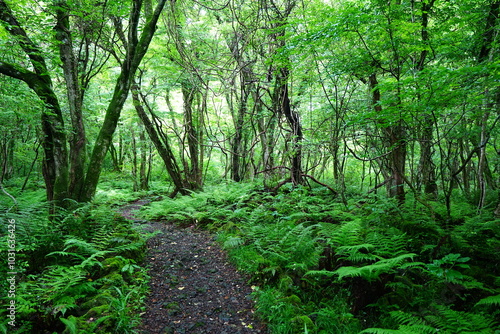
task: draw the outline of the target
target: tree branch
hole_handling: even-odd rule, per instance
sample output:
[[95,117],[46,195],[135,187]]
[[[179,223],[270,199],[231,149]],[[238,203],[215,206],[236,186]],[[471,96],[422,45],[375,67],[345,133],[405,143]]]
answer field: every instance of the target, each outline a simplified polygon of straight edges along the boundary
[[10,77],[16,79],[23,81],[29,85],[28,81],[29,82],[33,82],[31,81],[36,80],[37,76],[36,74],[22,67],[15,64],[11,64],[0,60],[0,73]]
[[48,74],[47,66],[44,59],[41,55],[42,53],[38,46],[33,43],[25,31],[21,26],[4,0],[0,0],[0,20],[4,22],[5,29],[8,31],[11,36],[15,37],[21,47],[28,56],[37,74],[42,75]]

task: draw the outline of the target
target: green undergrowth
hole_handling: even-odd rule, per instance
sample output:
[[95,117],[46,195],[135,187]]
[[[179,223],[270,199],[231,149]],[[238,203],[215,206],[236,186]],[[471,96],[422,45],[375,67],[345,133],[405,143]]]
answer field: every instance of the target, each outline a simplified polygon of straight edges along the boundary
[[205,191],[174,199],[166,199],[153,203],[142,211],[143,218],[173,221],[181,225],[196,225],[210,230],[218,235],[218,239],[239,269],[248,274],[254,289],[257,311],[273,333],[500,333],[500,221],[494,219],[491,213],[475,214],[472,206],[465,202],[458,206],[461,210],[445,220],[439,212],[445,208],[437,202],[430,202],[427,207],[409,198],[405,206],[398,206],[395,201],[376,195],[359,198],[353,196],[343,203],[326,189],[283,186],[278,193],[271,193],[254,184],[229,184],[207,187]]
[[96,193],[93,203],[114,207],[120,206],[138,199],[147,197],[148,198],[153,198],[157,197],[159,193],[163,193],[165,189],[164,182],[152,181],[150,183],[149,190],[133,191],[132,183],[129,176],[114,172],[112,173],[106,174],[102,177],[98,187]]
[[[15,292],[16,311],[15,316],[15,327],[11,326],[6,307],[0,309],[0,333],[136,333],[135,329],[139,323],[139,315],[144,309],[144,300],[147,290],[148,274],[141,265],[145,252],[145,235],[124,219],[112,208],[110,203],[117,203],[122,200],[109,197],[109,201],[82,205],[69,211],[62,210],[58,219],[47,219],[47,209],[43,199],[45,194],[40,191],[17,193],[15,189],[10,190],[18,200],[18,209],[6,213],[2,211],[2,224],[0,228],[0,250],[5,254],[7,243],[7,221],[15,220],[16,257],[15,262],[16,277]],[[12,271],[8,266],[7,261],[1,261],[0,272],[7,273]],[[9,286],[7,280],[2,278],[0,285],[1,291],[9,291]],[[7,305],[12,299],[2,292],[1,297],[1,305]]]

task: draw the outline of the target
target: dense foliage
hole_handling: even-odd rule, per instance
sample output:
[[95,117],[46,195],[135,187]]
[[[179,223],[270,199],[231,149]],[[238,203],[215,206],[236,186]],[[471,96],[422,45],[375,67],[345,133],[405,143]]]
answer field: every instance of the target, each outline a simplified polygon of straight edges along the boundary
[[[207,228],[216,233],[237,264],[252,277],[260,313],[274,332],[458,333],[475,332],[493,333],[499,325],[500,178],[499,139],[500,103],[499,30],[500,2],[496,0],[131,0],[127,1],[67,0],[0,0],[0,250],[8,247],[10,219],[18,222],[17,239],[21,331],[34,327],[68,331],[132,331],[138,319],[128,311],[139,309],[147,275],[140,265],[145,239],[116,214],[114,205],[152,194],[163,197],[144,212],[145,219],[160,219]],[[1,273],[9,272],[5,261],[0,264]],[[0,289],[8,288],[8,282],[1,280]]]
[[[19,201],[19,211],[4,214],[7,219],[16,220],[16,270],[17,274],[15,294],[16,300],[16,330],[10,325],[9,310],[3,306],[1,311],[0,332],[5,333],[118,333],[133,333],[140,320],[139,314],[144,308],[144,300],[147,291],[148,274],[140,265],[144,256],[146,235],[120,216],[115,209],[110,208],[110,197],[105,201],[102,197],[100,204],[87,204],[65,214],[64,219],[60,221],[50,221],[47,217],[47,203],[43,200],[44,194],[43,189],[22,194],[12,193]],[[2,251],[6,250],[7,240],[6,226],[2,226],[2,235],[1,239]],[[2,273],[12,272],[7,267],[7,260],[0,264]],[[0,286],[3,291],[9,291],[8,282],[3,279]],[[2,304],[8,304],[7,294],[2,294]],[[118,195],[111,199],[116,202]]]
[[[272,333],[497,333],[500,323],[499,300],[500,284],[499,262],[500,230],[499,222],[488,215],[477,215],[473,206],[466,202],[461,203],[461,209],[451,223],[430,215],[427,208],[410,199],[406,206],[398,206],[395,200],[375,195],[364,197],[349,193],[346,204],[336,200],[328,189],[321,187],[301,187],[284,189],[275,195],[254,184],[229,184],[206,188],[205,192],[174,200],[168,199],[154,203],[142,211],[146,219],[163,219],[187,225],[197,224],[217,233],[221,243],[241,270],[248,273],[254,288],[258,312],[268,323]],[[442,204],[432,204],[436,212],[446,210]]]

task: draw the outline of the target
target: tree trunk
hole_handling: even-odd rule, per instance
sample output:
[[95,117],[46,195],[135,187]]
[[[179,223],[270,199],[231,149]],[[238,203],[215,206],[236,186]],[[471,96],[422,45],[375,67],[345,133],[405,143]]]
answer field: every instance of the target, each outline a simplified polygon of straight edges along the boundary
[[140,144],[141,152],[141,159],[139,173],[139,189],[142,190],[149,190],[149,180],[147,170],[148,158],[147,154],[148,152],[148,147],[143,129],[141,126],[141,131],[139,135]]
[[184,125],[185,135],[187,139],[187,146],[189,154],[189,162],[184,159],[184,167],[187,178],[190,185],[189,189],[196,190],[201,188],[202,180],[202,172],[199,159],[200,152],[199,131],[203,131],[199,127],[199,121],[200,115],[194,115],[193,104],[197,91],[197,87],[192,87],[190,83],[184,82],[182,85],[182,91],[184,103]]
[[123,139],[122,138],[121,133],[118,133],[118,150],[113,143],[110,146],[109,151],[112,161],[113,167],[113,171],[118,172],[122,172],[123,169],[124,157]]
[[137,179],[137,146],[134,128],[132,126],[129,130],[130,132],[132,143],[132,148],[131,152],[132,156],[132,161],[131,170],[133,182],[133,191],[136,192],[139,190],[138,180]]
[[248,94],[247,90],[244,86],[245,84],[241,82],[241,95],[239,98],[238,108],[236,116],[233,116],[233,120],[235,129],[235,134],[233,139],[231,142],[231,177],[234,181],[238,182],[242,180],[245,173],[245,170],[243,162],[244,151],[242,146],[243,138],[244,120],[247,113]]
[[80,86],[79,81],[78,64],[75,57],[69,20],[70,15],[68,6],[64,0],[57,2],[56,6],[57,22],[55,28],[56,34],[56,38],[59,42],[59,53],[63,66],[63,71],[65,80],[72,127],[72,131],[69,140],[70,147],[69,158],[69,176],[68,197],[75,200],[79,200],[79,195],[83,188],[84,184],[84,173],[86,158],[86,137],[82,111],[83,97],[83,91]]
[[302,127],[298,113],[292,109],[290,101],[288,84],[289,70],[285,68],[280,68],[279,89],[279,98],[281,102],[281,112],[284,114],[289,125],[292,130],[292,141],[293,143],[291,157],[291,167],[290,174],[292,182],[295,186],[303,183],[302,170],[302,144],[303,136]]
[[[490,90],[486,87],[485,94],[485,111],[481,120],[481,134],[479,154],[478,173],[478,188],[479,192],[478,211],[480,212],[485,204],[486,188],[485,170],[489,169],[487,165],[486,154],[486,142],[487,144],[489,134],[487,134],[486,124],[490,114],[489,110],[495,109],[495,103],[498,109],[499,97],[498,87],[495,88],[496,94],[492,94]],[[497,21],[500,14],[500,2],[496,1],[491,4],[486,19],[485,29],[483,33],[483,38],[478,57],[478,63],[481,64],[490,61],[492,51],[495,46],[495,41],[498,37],[496,31]]]
[[[15,17],[5,1],[0,0],[0,20],[5,23],[5,27],[9,34],[14,37],[29,59],[34,70],[30,71],[25,68],[0,61],[0,73],[25,82],[37,95],[46,106],[41,117],[43,134],[42,145],[45,154],[42,167],[46,188],[48,202],[54,201],[54,205],[63,205],[63,200],[67,198],[68,182],[68,154],[66,144],[66,137],[61,109],[56,95],[53,89],[52,81],[42,52],[30,39]],[[54,211],[55,206],[50,210]]]
[[486,146],[485,144],[487,140],[486,138],[487,136],[486,124],[489,117],[490,112],[485,112],[481,120],[480,148],[478,154],[479,154],[478,169],[477,173],[478,181],[478,190],[479,194],[478,207],[478,212],[481,212],[485,204],[486,190],[487,189],[486,184],[485,176],[486,160]]
[[167,0],[160,0],[151,19],[149,19],[143,28],[140,38],[137,37],[142,0],[134,0],[130,17],[129,28],[129,35],[127,49],[125,59],[121,66],[121,71],[116,83],[113,95],[106,112],[103,124],[96,140],[92,154],[89,161],[89,166],[86,175],[84,190],[79,199],[82,201],[89,201],[95,193],[105,156],[110,145],[114,133],[124,104],[126,100],[134,79],[136,71],[146,53],[155,31],[158,19]]
[[423,188],[424,193],[431,199],[437,199],[438,193],[438,189],[436,181],[435,166],[432,159],[433,131],[433,122],[431,117],[424,117],[424,123],[423,128],[419,142],[420,146],[419,172],[418,177],[420,181],[419,183]]
[[175,186],[175,192],[179,192],[184,195],[187,194],[187,188],[183,180],[181,172],[169,143],[167,136],[161,132],[160,126],[153,124],[156,116],[152,115],[153,121],[147,115],[142,105],[139,94],[139,87],[135,84],[132,90],[132,95],[136,111],[138,115],[145,127],[145,129],[163,161],[171,179]]
[[[387,171],[386,182],[389,197],[396,197],[399,203],[403,203],[405,199],[404,178],[406,159],[406,149],[407,145],[405,137],[406,133],[401,120],[399,120],[383,128],[383,132],[385,136],[385,143],[389,152],[385,159],[383,165]],[[372,96],[372,104],[377,114],[382,115],[381,96],[376,74],[372,74],[369,78],[369,86]]]
[[12,133],[6,132],[1,141],[0,148],[1,152],[0,153],[1,168],[0,181],[9,179],[13,176],[14,166],[14,157],[15,141]]

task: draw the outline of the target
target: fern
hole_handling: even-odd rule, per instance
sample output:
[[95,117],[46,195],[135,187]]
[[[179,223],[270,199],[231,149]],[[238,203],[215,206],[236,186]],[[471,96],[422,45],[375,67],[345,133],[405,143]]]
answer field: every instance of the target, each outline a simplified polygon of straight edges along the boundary
[[390,315],[398,324],[403,325],[408,325],[412,326],[416,325],[418,326],[425,325],[426,323],[425,319],[424,319],[417,314],[413,314],[401,311],[392,311],[394,312],[390,312]]
[[367,243],[362,244],[358,245],[340,246],[336,250],[337,255],[344,259],[354,263],[367,262],[371,262],[381,258],[375,254],[369,253],[374,250],[375,246]]
[[380,260],[372,264],[361,267],[357,267],[347,266],[337,269],[334,273],[338,275],[339,281],[345,277],[361,277],[369,281],[378,279],[381,274],[394,272],[397,268],[401,267],[402,263],[409,259],[413,259],[416,255],[412,253],[407,254],[403,254],[393,258],[385,259]]
[[393,257],[405,253],[408,246],[408,240],[406,234],[402,233],[398,231],[389,229],[383,233],[375,231],[367,234],[366,238],[366,242],[373,245],[377,255],[384,257]]
[[495,325],[495,321],[485,316],[485,315],[468,312],[464,312],[456,311],[442,305],[434,305],[434,313],[425,317],[429,323],[439,329],[452,331],[458,333],[467,332],[476,333],[487,332]]
[[398,329],[394,330],[395,329],[370,328],[362,331],[359,333],[378,334],[433,334],[437,333],[436,329],[430,326],[422,325],[401,325]]
[[305,276],[309,276],[320,277],[324,276],[325,277],[332,277],[336,275],[336,272],[332,271],[324,270],[310,270],[303,275]]
[[101,250],[106,249],[109,245],[110,240],[112,236],[116,231],[114,226],[102,225],[97,230],[92,237],[91,242],[94,247],[99,250]]
[[67,330],[69,334],[77,334],[79,333],[78,326],[78,320],[76,317],[72,316],[71,316],[67,318],[69,319],[61,318],[60,317],[61,322],[63,322],[66,326],[66,330]]
[[420,333],[424,334],[439,333],[451,334],[460,333],[493,333],[492,330],[496,325],[495,321],[484,315],[467,312],[456,311],[442,305],[432,305],[430,309],[432,313],[424,315],[412,314],[400,311],[390,312],[391,317],[395,320],[398,325],[398,329],[369,328],[360,333],[372,333],[376,334],[393,333],[399,334],[408,333]]
[[[90,268],[96,266],[102,267],[102,265],[98,259],[103,258],[112,251],[101,251],[96,248],[93,244],[82,240],[71,238],[73,239],[68,239],[65,243],[66,246],[64,250],[50,253],[46,256],[54,256],[56,255],[66,257],[73,257],[82,261],[75,267],[86,268]],[[72,252],[68,252],[69,248],[70,249],[81,252],[80,253]]]
[[244,241],[240,238],[242,237],[237,237],[231,236],[224,242],[223,247],[226,249],[234,248],[238,247],[244,243]]
[[318,260],[318,248],[313,233],[316,226],[305,227],[304,225],[300,224],[294,227],[288,226],[278,226],[261,229],[257,227],[253,229],[254,235],[264,233],[261,237],[255,240],[255,246],[259,251],[263,255],[275,262],[282,268],[289,268],[293,270],[302,269],[315,266]]
[[320,224],[321,228],[318,234],[325,239],[328,243],[334,247],[347,246],[352,246],[357,245],[363,243],[363,235],[362,231],[363,229],[361,220],[357,219],[352,221],[342,223],[340,226],[338,225],[324,223]]
[[94,244],[92,242],[88,242],[80,239],[74,238],[72,238],[65,241],[65,247],[64,251],[71,250],[77,251],[83,255],[89,255],[97,253],[100,249]]
[[63,316],[69,310],[77,307],[77,300],[97,291],[87,279],[87,272],[80,267],[70,267],[54,266],[49,268],[48,272],[42,277],[34,289],[41,296],[43,301],[51,305],[52,313],[55,314],[61,313]]
[[500,294],[495,296],[490,296],[482,299],[474,305],[476,306],[481,305],[500,305]]

